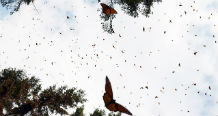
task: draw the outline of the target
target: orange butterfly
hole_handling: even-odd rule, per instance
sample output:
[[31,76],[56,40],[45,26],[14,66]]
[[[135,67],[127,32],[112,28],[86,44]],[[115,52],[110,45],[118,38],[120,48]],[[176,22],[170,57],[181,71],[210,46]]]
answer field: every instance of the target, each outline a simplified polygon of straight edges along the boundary
[[133,114],[127,109],[121,105],[115,102],[115,100],[113,98],[113,94],[111,84],[107,76],[106,75],[106,80],[105,91],[106,91],[103,96],[103,99],[105,103],[106,108],[107,108],[111,111],[115,111],[115,112],[117,111],[131,115]]
[[108,17],[110,14],[117,14],[117,11],[113,8],[103,3],[101,3],[102,8],[104,15],[105,13]]

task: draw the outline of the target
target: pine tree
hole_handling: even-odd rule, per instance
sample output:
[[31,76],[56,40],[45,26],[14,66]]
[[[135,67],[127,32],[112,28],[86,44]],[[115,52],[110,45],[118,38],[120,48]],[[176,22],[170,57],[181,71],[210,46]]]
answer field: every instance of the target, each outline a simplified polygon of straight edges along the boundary
[[[89,115],[91,116],[106,116],[105,111],[97,108],[98,109],[93,110],[95,111]],[[121,113],[109,113],[108,116],[121,116]]]
[[[0,74],[0,97],[1,101],[0,102],[0,115],[18,115],[22,116],[28,113],[29,114],[36,116],[47,116],[50,114],[48,113],[54,114],[54,113],[63,115],[64,114],[68,114],[67,109],[71,108],[76,108],[79,104],[83,104],[86,100],[84,97],[85,94],[84,91],[76,88],[71,88],[69,89],[65,86],[63,86],[58,88],[57,89],[55,85],[48,88],[42,91],[41,84],[39,84],[39,80],[34,77],[28,78],[26,76],[22,70],[8,69],[4,69]],[[7,114],[3,114],[3,110],[5,110]]]
[[[160,2],[163,0],[114,0],[114,3],[119,4],[121,7],[123,11],[126,11],[124,12],[130,15],[130,16],[137,17],[139,14],[140,12],[143,16],[144,15],[148,17],[151,12],[151,8],[154,2]],[[139,7],[140,3],[142,6],[143,7]]]
[[71,116],[85,116],[83,112],[84,110],[84,106],[80,107],[79,106],[76,110]]

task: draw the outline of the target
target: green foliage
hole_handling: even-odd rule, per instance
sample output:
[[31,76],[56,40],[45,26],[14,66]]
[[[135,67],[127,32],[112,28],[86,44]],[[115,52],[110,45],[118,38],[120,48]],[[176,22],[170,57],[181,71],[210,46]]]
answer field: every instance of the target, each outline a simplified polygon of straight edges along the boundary
[[68,114],[66,110],[65,109],[69,108],[73,108],[77,107],[77,106],[80,102],[81,104],[85,102],[87,100],[85,99],[84,98],[84,91],[80,90],[78,90],[75,88],[67,89],[67,87],[66,86],[60,87],[57,89],[56,90],[56,86],[51,86],[47,89],[46,89],[40,93],[39,98],[40,103],[38,109],[37,107],[38,114],[42,115],[44,113],[39,113],[42,112],[47,112],[48,108],[51,112],[52,113],[57,113],[57,112],[62,115],[63,114]]
[[121,113],[115,113],[117,114],[113,113],[109,113],[108,116],[121,116]]
[[96,109],[95,110],[92,114],[89,115],[92,116],[105,116],[105,111],[104,110]]
[[[143,16],[144,15],[148,17],[151,12],[151,6],[152,6],[154,2],[160,2],[163,0],[114,0],[114,3],[116,3],[120,5],[121,5],[122,10],[126,12],[125,13],[129,14],[130,16],[137,17],[139,14],[140,12]],[[139,6],[142,5],[141,7]]]
[[[106,116],[105,111],[97,108],[97,110],[96,108],[92,114],[89,115],[92,116]],[[108,116],[121,116],[121,113],[109,113]]]
[[84,111],[84,107],[82,106],[83,107],[78,107],[75,112],[76,113],[74,113],[70,116],[85,116],[83,112]]
[[[77,90],[77,88],[71,88],[69,89],[65,86],[57,88],[55,87],[57,86],[51,86],[45,90],[41,90],[41,84],[39,84],[39,79],[34,78],[36,77],[27,78],[25,74],[22,70],[8,69],[4,69],[4,70],[0,72],[0,115],[3,115],[3,108],[7,113],[8,114],[20,115],[22,116],[30,112],[31,115],[40,116],[48,116],[48,113],[57,114],[68,114],[67,109],[72,108],[76,108],[79,103],[82,104],[87,100],[85,98],[84,100],[85,93],[81,90]],[[13,107],[16,106],[18,107]]]
[[[10,112],[13,107],[13,103],[18,104],[16,105],[20,106],[24,103],[31,101],[30,98],[31,94],[36,92],[40,90],[41,89],[41,85],[39,84],[37,84],[39,80],[34,77],[29,78],[31,79],[24,78],[26,77],[22,70],[18,70],[10,69],[6,69],[1,72],[0,73],[0,99],[2,99],[0,102],[0,107],[4,106],[4,109],[9,112]],[[0,109],[0,111],[1,113],[2,111]]]

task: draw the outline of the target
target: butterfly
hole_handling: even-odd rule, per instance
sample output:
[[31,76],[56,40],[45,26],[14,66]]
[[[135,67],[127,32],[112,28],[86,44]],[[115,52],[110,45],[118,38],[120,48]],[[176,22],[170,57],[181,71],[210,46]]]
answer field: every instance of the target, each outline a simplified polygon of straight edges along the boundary
[[115,100],[113,98],[113,94],[111,84],[107,76],[106,75],[106,80],[105,91],[106,91],[103,96],[103,98],[106,108],[110,110],[111,111],[117,112],[115,111],[117,111],[131,115],[133,114],[127,109],[121,105],[115,102]]
[[101,3],[102,9],[104,14],[106,14],[108,16],[112,14],[117,14],[117,11],[113,8],[103,3]]

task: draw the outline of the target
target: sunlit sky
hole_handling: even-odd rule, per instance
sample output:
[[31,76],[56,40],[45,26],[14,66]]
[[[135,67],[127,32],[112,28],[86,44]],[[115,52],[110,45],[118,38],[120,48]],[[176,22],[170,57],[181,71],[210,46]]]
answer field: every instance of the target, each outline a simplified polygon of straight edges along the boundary
[[[70,87],[76,87],[85,90],[87,100],[89,101],[85,103],[85,113],[88,114],[93,112],[95,108],[104,109],[108,114],[109,112],[105,107],[102,97],[104,93],[105,77],[108,76],[111,82],[114,94],[114,99],[132,112],[134,116],[218,116],[218,38],[217,40],[218,33],[218,0],[184,0],[165,0],[159,3],[155,3],[151,9],[153,13],[148,17],[141,15],[136,18],[131,17],[123,12],[118,4],[114,6],[118,13],[113,21],[114,34],[109,34],[103,31],[101,25],[102,20],[100,19],[101,7],[97,0],[35,0],[34,4],[36,8],[34,8],[33,4],[21,6],[20,10],[11,16],[6,9],[0,6],[0,69],[11,68],[23,69],[30,76],[35,76],[40,79],[44,88],[56,84],[57,86],[66,85]],[[100,1],[107,4],[110,1]],[[148,89],[144,88],[148,85]],[[121,115],[126,116],[126,114]]]

